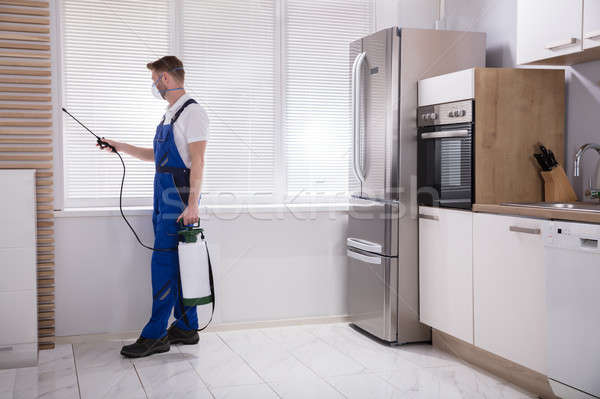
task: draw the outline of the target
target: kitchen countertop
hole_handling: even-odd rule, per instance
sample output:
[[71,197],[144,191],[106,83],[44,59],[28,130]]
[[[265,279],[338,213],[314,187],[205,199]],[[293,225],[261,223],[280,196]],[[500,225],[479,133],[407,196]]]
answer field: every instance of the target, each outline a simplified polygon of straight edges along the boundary
[[553,209],[515,206],[495,204],[473,204],[473,212],[492,213],[510,215],[531,217],[545,219],[549,219],[592,223],[596,223],[600,224],[600,212],[590,212],[565,209]]

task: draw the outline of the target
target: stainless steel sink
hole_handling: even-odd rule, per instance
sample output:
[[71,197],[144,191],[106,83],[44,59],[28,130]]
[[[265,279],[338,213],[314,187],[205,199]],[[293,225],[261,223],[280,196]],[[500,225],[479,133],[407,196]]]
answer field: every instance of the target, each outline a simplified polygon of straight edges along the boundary
[[554,203],[538,202],[536,203],[503,203],[500,205],[515,206],[519,207],[542,208],[547,209],[570,210],[576,211],[595,212],[600,212],[600,204],[579,202],[575,203]]

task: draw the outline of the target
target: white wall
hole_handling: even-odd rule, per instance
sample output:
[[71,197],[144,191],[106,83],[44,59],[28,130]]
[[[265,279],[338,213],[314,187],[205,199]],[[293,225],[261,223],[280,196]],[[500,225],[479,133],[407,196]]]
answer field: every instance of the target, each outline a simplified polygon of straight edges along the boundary
[[375,0],[376,8],[376,25],[378,30],[392,26],[397,26],[405,28],[417,28],[430,29],[434,28],[437,15],[437,9],[438,0]]
[[[600,143],[600,61],[596,61],[573,66],[568,68],[568,92],[567,115],[567,169],[569,177],[573,175],[573,166],[574,154],[581,145],[591,142]],[[582,178],[574,179],[578,193],[583,192],[583,180],[595,175],[596,166],[600,160],[596,152],[592,151],[585,154]]]
[[[202,216],[202,225],[206,230],[215,271],[217,312],[214,322],[223,323],[343,315],[347,314],[345,299],[346,276],[345,271],[345,243],[347,216],[345,210],[313,213],[274,212],[249,214],[223,213]],[[99,215],[66,217],[60,214],[56,219],[56,336],[140,330],[149,318],[151,307],[150,262],[151,252],[139,246],[119,215],[106,216],[102,211]],[[152,244],[153,236],[149,211],[129,218],[146,244]]]
[[[491,67],[516,67],[516,8],[517,0],[446,0],[447,8],[447,29],[482,31],[487,33],[487,65]],[[600,61],[595,61],[566,68],[567,94],[566,138],[566,169],[579,195],[581,191],[581,179],[573,179],[573,163],[574,155],[578,147],[588,142],[600,143],[600,84]],[[593,176],[598,158],[596,154],[588,153],[584,163],[584,176]]]

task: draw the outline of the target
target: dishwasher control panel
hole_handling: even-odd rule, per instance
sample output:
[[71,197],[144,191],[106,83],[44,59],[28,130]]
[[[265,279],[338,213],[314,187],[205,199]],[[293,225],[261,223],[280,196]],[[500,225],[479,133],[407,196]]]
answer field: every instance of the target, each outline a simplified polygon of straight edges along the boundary
[[600,225],[566,222],[550,221],[544,223],[542,231],[545,245],[560,248],[576,250],[581,250],[600,253]]

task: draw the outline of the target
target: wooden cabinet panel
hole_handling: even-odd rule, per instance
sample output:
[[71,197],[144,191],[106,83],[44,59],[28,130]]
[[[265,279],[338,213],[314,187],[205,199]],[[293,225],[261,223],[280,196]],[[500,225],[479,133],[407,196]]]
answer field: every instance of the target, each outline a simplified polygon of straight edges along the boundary
[[425,324],[470,343],[473,343],[472,248],[472,212],[426,207],[419,207],[419,278],[420,300],[420,321]]
[[534,69],[483,68],[476,68],[475,73],[475,194],[475,204],[498,204],[504,202],[534,202],[543,201],[543,183],[533,154],[537,149],[537,143],[542,143],[554,152],[559,163],[564,165],[565,86],[564,70]]
[[473,219],[473,274],[474,296],[474,345],[483,349],[543,374],[546,372],[546,305],[545,272],[543,260],[543,242],[541,234],[543,220],[475,213]]

